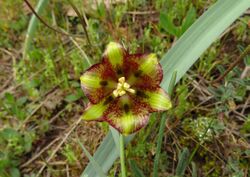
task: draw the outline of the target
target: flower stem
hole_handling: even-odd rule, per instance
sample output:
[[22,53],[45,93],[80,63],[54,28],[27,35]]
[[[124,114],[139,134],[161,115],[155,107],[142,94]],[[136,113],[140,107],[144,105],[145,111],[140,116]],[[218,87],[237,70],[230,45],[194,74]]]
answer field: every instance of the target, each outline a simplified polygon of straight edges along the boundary
[[126,177],[126,173],[125,160],[124,145],[124,138],[122,134],[120,134],[120,161],[121,169],[122,177]]

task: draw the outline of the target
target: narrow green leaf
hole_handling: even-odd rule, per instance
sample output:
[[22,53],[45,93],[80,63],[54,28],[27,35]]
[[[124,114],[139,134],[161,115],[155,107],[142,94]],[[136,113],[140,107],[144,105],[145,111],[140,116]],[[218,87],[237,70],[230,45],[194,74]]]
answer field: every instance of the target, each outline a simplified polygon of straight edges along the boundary
[[[23,58],[26,58],[27,55],[29,50],[30,50],[31,44],[34,37],[35,32],[36,32],[38,21],[37,17],[33,14],[29,23],[28,29],[26,35],[24,46],[23,53]],[[46,7],[49,1],[50,0],[39,0],[37,5],[35,9],[38,15],[41,15],[42,12]]]
[[132,176],[135,177],[145,177],[145,176],[138,166],[134,160],[129,160],[129,164],[132,172]]
[[81,98],[82,95],[78,94],[69,94],[71,95],[67,95],[64,100],[70,103],[71,102],[77,101],[77,100]]
[[13,105],[11,104],[15,104],[15,98],[13,94],[7,92],[6,94],[5,92],[5,98],[7,103]]
[[196,18],[196,9],[192,6],[191,5],[187,13],[186,17],[183,21],[182,25],[181,29],[182,27],[182,34],[190,27],[195,20]]
[[171,19],[170,15],[167,14],[163,12],[163,13],[160,14],[160,18],[159,23],[162,28],[167,32],[171,34],[171,35],[178,36],[178,35],[179,31],[178,33],[179,28],[174,25],[173,22],[172,17]]
[[[95,159],[97,163],[99,163],[102,167],[104,173],[107,173],[112,166],[115,161],[119,156],[119,151],[116,146],[111,132],[110,130],[109,132],[104,139],[97,150],[94,155],[94,159]],[[96,172],[94,167],[90,164],[89,164],[81,175],[81,177],[87,177],[85,176],[92,177],[100,177],[97,172]],[[127,144],[133,139],[134,135],[132,135],[124,137],[125,144]]]
[[20,175],[21,177],[20,172],[18,168],[14,168],[14,167],[10,169],[10,176],[13,177],[20,177]]
[[195,163],[194,162],[190,163],[192,164],[192,177],[197,177],[197,168]]
[[179,176],[183,176],[188,165],[189,161],[188,162],[189,154],[189,150],[186,148],[185,147],[179,156],[178,161],[178,162],[176,170],[176,175]]
[[113,138],[114,141],[117,149],[118,152],[120,149],[119,136],[120,136],[118,131],[114,128],[111,126],[109,128],[112,134]]
[[81,147],[83,150],[85,154],[89,160],[91,165],[92,165],[99,177],[106,177],[105,173],[104,173],[102,168],[101,167],[98,163],[91,155],[80,141],[78,138],[78,142]]
[[[164,131],[166,123],[167,115],[165,114],[163,114],[161,118],[160,126],[158,135],[157,142],[156,154],[154,160],[153,173],[153,177],[158,177],[158,172],[159,162],[161,150],[162,143]],[[175,71],[172,76],[169,86],[169,93],[170,97],[173,91],[176,79],[177,73],[176,71]]]
[[168,93],[171,98],[173,92],[176,81],[177,73],[177,71],[174,71],[171,78],[168,89]]

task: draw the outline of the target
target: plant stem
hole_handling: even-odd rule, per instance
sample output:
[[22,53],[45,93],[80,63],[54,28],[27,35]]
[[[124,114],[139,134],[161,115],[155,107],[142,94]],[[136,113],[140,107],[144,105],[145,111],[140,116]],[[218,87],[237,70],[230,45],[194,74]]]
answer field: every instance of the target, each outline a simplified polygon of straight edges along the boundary
[[126,173],[125,160],[124,145],[124,138],[122,134],[120,134],[120,161],[121,169],[122,177],[126,177]]

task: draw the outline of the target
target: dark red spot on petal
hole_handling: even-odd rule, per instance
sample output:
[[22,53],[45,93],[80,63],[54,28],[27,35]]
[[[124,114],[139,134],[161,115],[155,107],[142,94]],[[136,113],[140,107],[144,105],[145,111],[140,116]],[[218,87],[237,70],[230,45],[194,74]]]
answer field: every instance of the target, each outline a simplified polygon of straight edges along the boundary
[[104,80],[105,81],[100,81],[100,85],[103,86],[103,87],[108,85],[108,82]]
[[143,91],[138,91],[140,90],[136,91],[136,96],[143,98],[148,98],[148,94],[147,96]]
[[104,105],[108,104],[114,100],[115,99],[111,96],[110,96],[104,101]]
[[124,104],[123,107],[125,113],[128,113],[130,109],[129,105],[128,104]]
[[118,75],[122,75],[123,73],[122,69],[121,68],[117,68],[116,72]]
[[141,76],[142,72],[143,71],[139,70],[135,72],[134,76],[137,77],[137,78]]

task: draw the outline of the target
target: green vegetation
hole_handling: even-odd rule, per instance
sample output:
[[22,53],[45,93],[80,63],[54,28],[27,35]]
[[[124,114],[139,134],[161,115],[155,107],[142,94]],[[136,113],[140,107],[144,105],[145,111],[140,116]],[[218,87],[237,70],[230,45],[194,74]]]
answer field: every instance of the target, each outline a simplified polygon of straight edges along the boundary
[[[68,0],[50,0],[46,7],[39,14],[44,21],[54,28],[70,35],[62,35],[48,28],[39,21],[26,56],[22,56],[26,34],[32,13],[23,0],[1,1],[0,22],[0,171],[0,177],[67,176],[77,177],[81,175],[89,161],[87,156],[92,156],[108,131],[108,125],[104,123],[88,122],[78,120],[88,102],[81,88],[79,77],[90,65],[100,61],[105,47],[109,41],[118,41],[126,46],[131,53],[156,53],[159,59],[168,51],[185,32],[217,0],[157,0],[153,1],[141,0],[126,1],[120,0],[107,1],[77,0],[72,0],[82,16],[78,18]],[[152,115],[149,123],[146,127],[136,134],[132,142],[127,145],[125,153],[127,176],[138,177],[153,176],[154,162],[157,150],[158,134],[162,117],[167,115],[164,130],[158,165],[158,176],[188,176],[197,177],[209,176],[213,177],[228,176],[242,177],[250,175],[250,118],[249,113],[250,55],[246,55],[223,79],[213,83],[211,82],[223,74],[230,66],[246,49],[250,42],[250,18],[248,10],[217,39],[184,76],[175,87],[172,94],[173,109],[165,114],[157,113]],[[117,160],[107,175],[112,176],[121,176],[119,160]],[[88,42],[82,21],[83,18],[91,44]],[[39,0],[28,0],[34,8]],[[92,163],[96,162],[91,158]]]

